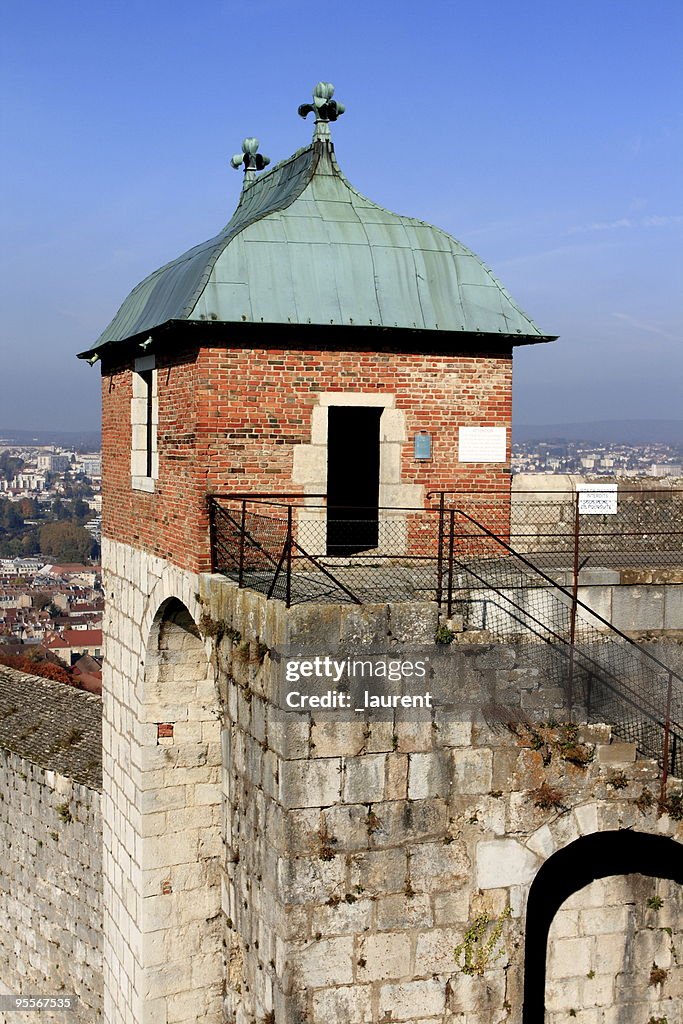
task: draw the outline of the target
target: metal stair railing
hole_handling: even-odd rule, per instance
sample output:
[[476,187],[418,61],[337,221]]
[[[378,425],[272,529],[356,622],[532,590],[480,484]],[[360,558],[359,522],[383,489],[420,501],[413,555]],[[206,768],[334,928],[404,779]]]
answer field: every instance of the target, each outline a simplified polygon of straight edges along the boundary
[[449,617],[457,604],[471,617],[479,604],[485,618],[481,624],[495,640],[510,642],[509,622],[552,648],[564,664],[564,680],[570,712],[577,703],[582,704],[590,720],[607,721],[622,738],[635,742],[640,755],[656,759],[662,767],[664,786],[668,774],[683,774],[683,678],[644,647],[578,598],[576,585],[569,591],[467,512],[450,508],[443,541],[448,553],[445,587]]
[[[213,570],[229,575],[242,587],[248,587],[291,604],[304,601],[357,603],[411,599],[417,594],[437,602],[450,620],[457,605],[470,625],[477,613],[492,639],[502,643],[534,641],[553,651],[552,666],[566,695],[570,719],[575,707],[581,706],[590,720],[609,722],[620,737],[634,742],[642,755],[655,758],[662,766],[664,784],[669,773],[683,775],[683,679],[655,656],[578,598],[578,565],[574,569],[572,589],[564,587],[496,532],[465,510],[445,506],[442,495],[439,509],[409,509],[401,510],[414,525],[405,531],[406,553],[396,558],[395,545],[343,559],[325,554],[324,521],[307,522],[303,543],[292,500],[304,495],[239,495],[208,497]],[[396,520],[384,524],[392,537]],[[227,509],[219,497],[236,503]]]
[[[292,504],[269,502],[268,507],[284,509],[284,516],[263,515],[248,508],[248,501],[257,502],[259,496],[240,499],[240,512],[223,506],[211,495],[208,499],[212,557],[212,571],[219,571],[235,577],[240,588],[249,587],[265,593],[268,599],[275,597],[283,598],[288,608],[292,602],[293,557],[309,563],[322,578],[322,582],[307,580],[308,589],[314,588],[308,599],[324,599],[330,590],[342,592],[352,603],[361,604],[360,598],[354,593],[317,558],[301,546],[295,536]],[[299,497],[293,494],[281,497]]]

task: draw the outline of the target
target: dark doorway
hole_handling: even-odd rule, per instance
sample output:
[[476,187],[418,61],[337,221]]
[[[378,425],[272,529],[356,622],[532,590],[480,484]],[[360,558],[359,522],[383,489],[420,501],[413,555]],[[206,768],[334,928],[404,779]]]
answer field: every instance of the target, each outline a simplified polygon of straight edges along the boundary
[[597,833],[578,839],[549,858],[539,871],[532,884],[527,904],[526,929],[523,1024],[544,1024],[545,1014],[546,962],[549,929],[557,910],[571,895],[597,879],[613,875],[639,874],[672,880],[683,884],[683,846],[670,838],[625,829]]
[[382,409],[363,407],[332,407],[328,411],[327,555],[347,556],[360,551],[376,548],[378,544],[379,467],[380,439],[379,426]]

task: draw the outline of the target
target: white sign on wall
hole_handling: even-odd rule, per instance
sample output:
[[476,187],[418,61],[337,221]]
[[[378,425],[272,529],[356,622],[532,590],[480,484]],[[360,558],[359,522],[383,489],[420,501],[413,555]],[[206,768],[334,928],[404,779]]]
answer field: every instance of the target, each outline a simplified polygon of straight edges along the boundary
[[459,462],[479,462],[502,463],[506,462],[506,427],[459,427]]
[[611,515],[617,513],[617,484],[584,484],[577,487],[578,499],[578,510],[580,514]]

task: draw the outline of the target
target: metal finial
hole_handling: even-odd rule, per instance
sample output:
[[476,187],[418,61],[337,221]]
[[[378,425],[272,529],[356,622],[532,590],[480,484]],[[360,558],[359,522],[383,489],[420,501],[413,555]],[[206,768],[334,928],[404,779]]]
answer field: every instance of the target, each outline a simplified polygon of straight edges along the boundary
[[329,122],[337,120],[345,111],[345,106],[333,99],[334,87],[332,83],[322,81],[317,83],[313,90],[313,103],[299,105],[298,112],[302,118],[306,118],[312,111],[315,115],[315,121],[314,140],[329,139]]
[[243,168],[245,176],[244,183],[250,182],[255,180],[256,172],[265,168],[270,162],[270,158],[259,153],[258,154],[259,140],[253,137],[248,137],[243,140],[242,145],[242,153],[234,155],[231,159],[231,166],[235,169]]

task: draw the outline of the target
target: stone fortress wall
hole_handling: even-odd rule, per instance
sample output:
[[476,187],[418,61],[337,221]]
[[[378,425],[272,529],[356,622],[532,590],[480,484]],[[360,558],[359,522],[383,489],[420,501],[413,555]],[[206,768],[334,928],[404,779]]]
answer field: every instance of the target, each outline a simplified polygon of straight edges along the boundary
[[[0,993],[77,997],[77,1008],[67,1019],[83,1024],[92,1024],[101,1019],[102,985],[102,826],[101,803],[101,699],[97,696],[0,666],[0,931]],[[26,1021],[26,1012],[0,1012],[0,1020],[9,1024]],[[39,1019],[64,1022],[66,1014],[44,1011]]]
[[608,877],[595,881],[569,898],[558,912],[550,930],[551,953],[549,958],[546,1012],[546,1024],[559,1024],[570,1018],[586,1022],[598,1020],[635,1021],[665,1018],[671,1024],[680,1017],[683,975],[678,962],[681,952],[681,921],[683,917],[683,891],[678,883],[663,879],[649,878],[639,874]]
[[[454,704],[421,721],[398,714],[386,721],[326,721],[321,715],[285,716],[278,708],[276,650],[289,642],[402,649],[433,644],[438,612],[432,604],[285,607],[214,576],[198,576],[122,544],[105,541],[108,640],[104,714],[104,816],[100,819],[95,734],[58,710],[49,730],[61,729],[47,755],[59,769],[37,762],[40,688],[52,700],[54,684],[35,679],[27,700],[21,673],[3,677],[1,817],[10,853],[2,880],[6,904],[2,983],[24,992],[60,982],[80,994],[91,1020],[98,1020],[101,948],[104,979],[103,1017],[107,1024],[311,1024],[403,1022],[414,1024],[520,1024],[525,969],[548,1004],[551,1024],[570,1016],[581,1024],[679,1018],[683,1010],[681,886],[665,871],[671,849],[678,859],[683,832],[674,790],[660,809],[658,771],[600,725],[568,732],[547,719],[561,720],[562,697],[518,646],[454,642],[447,654],[453,661]],[[540,971],[545,938],[538,912],[574,871],[577,893],[569,892],[550,925],[553,944],[546,979]],[[72,708],[99,716],[99,699],[59,688]],[[630,862],[608,844],[616,832],[639,843]],[[603,878],[585,885],[579,867],[601,863]],[[104,833],[104,899],[100,904],[99,831]],[[481,706],[476,716],[462,714],[464,698]],[[514,731],[504,724],[510,706],[516,707]],[[552,870],[568,849],[572,860]]]
[[[554,725],[529,730],[522,722],[562,701],[517,647],[453,644],[457,698],[473,689],[494,695],[494,711],[470,721],[458,702],[425,721],[327,722],[320,716],[284,716],[278,708],[276,649],[292,641],[330,647],[345,641],[363,649],[433,643],[438,614],[434,605],[284,606],[215,576],[197,576],[121,544],[105,541],[106,586],[109,605],[109,703],[105,702],[105,751],[119,751],[111,764],[131,766],[128,778],[108,773],[108,813],[123,824],[105,839],[115,878],[125,866],[124,885],[105,889],[106,1020],[111,1024],[131,1020],[286,1024],[397,1021],[472,1024],[521,1020],[523,972],[538,974],[541,925],[527,928],[530,909],[545,904],[555,856],[570,848],[576,864],[599,863],[607,877],[626,873],[609,837],[636,837],[638,872],[657,874],[661,843],[678,855],[681,827],[676,803],[660,814],[657,767],[636,759],[632,745],[612,742],[609,727],[593,727],[576,734]],[[617,972],[635,981],[617,987],[622,1013],[675,1018],[680,1011],[678,963],[658,964],[667,977],[650,986],[649,946]],[[554,959],[549,965],[548,990],[560,1003],[569,998],[582,1024],[597,1024],[595,995],[578,984],[563,994]],[[576,906],[577,936],[593,949],[601,946],[596,918]],[[511,732],[494,712],[518,695],[518,730]],[[672,915],[675,883],[662,881],[663,914]],[[122,899],[126,887],[142,887],[142,900]],[[638,917],[638,929],[649,929],[653,920]],[[536,976],[542,1001],[547,982]]]

